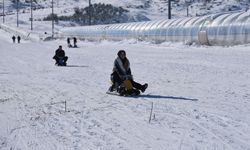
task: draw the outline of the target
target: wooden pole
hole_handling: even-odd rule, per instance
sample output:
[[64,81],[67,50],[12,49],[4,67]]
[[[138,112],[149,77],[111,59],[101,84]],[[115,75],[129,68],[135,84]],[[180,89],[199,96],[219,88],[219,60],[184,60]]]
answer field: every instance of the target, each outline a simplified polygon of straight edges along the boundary
[[5,23],[5,7],[4,0],[3,1],[3,23]]
[[67,112],[67,104],[65,99],[65,112]]
[[171,0],[168,0],[168,19],[171,19]]
[[30,19],[31,23],[31,30],[33,30],[33,0],[30,0],[31,4],[30,3],[31,9],[31,21]]
[[17,27],[19,27],[19,0],[16,0],[16,4],[17,18]]
[[54,1],[52,0],[52,38],[54,38]]
[[89,25],[91,25],[91,0],[89,0]]
[[149,120],[149,124],[151,122],[153,109],[153,101],[151,105],[151,110]]

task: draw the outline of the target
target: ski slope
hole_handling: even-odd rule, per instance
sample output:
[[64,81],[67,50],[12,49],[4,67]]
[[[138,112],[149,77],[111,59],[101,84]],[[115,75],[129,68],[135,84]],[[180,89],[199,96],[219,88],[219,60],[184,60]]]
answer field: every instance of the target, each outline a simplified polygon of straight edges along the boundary
[[[33,43],[29,41],[21,41],[21,44],[12,44],[11,35],[0,30],[0,150],[7,150],[119,150],[250,150],[250,65],[249,61],[250,55],[250,45],[226,47],[189,46],[176,43],[165,43],[158,45],[147,43],[138,43],[134,41],[111,42],[105,41],[101,43],[78,41],[79,48],[66,48],[66,40],[57,40],[49,42],[43,42]],[[104,94],[110,85],[109,80],[112,67],[116,54],[120,49],[126,50],[135,80],[141,83],[147,82],[150,86],[140,97],[121,97]],[[69,59],[67,67],[56,67],[52,59],[55,50],[59,45],[63,46]],[[152,102],[153,104],[153,117],[149,124],[149,119]]]

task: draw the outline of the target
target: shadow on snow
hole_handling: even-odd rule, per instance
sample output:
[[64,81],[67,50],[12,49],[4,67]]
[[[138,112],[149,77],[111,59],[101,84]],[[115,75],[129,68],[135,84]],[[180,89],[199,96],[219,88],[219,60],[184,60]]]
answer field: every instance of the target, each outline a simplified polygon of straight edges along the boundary
[[66,66],[64,67],[88,67],[90,66],[82,65],[68,65]]
[[183,97],[168,96],[156,95],[149,94],[145,95],[139,95],[135,97],[141,98],[140,97],[144,98],[148,98],[163,99],[168,99],[181,100],[196,101],[198,101],[198,99],[189,98]]

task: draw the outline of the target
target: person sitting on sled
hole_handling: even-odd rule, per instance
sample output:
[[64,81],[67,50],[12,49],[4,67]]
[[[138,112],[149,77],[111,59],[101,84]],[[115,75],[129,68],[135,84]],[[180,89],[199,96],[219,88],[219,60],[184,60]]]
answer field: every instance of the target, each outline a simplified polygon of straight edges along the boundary
[[111,80],[113,83],[109,90],[111,92],[116,90],[120,95],[131,95],[134,93],[138,94],[141,92],[139,91],[144,92],[148,86],[147,82],[143,85],[134,81],[132,76],[130,67],[130,63],[126,56],[126,52],[124,50],[120,50],[117,54],[118,56],[115,60],[114,62],[113,71],[111,75]]
[[68,59],[67,55],[66,57],[65,54],[64,49],[63,51],[61,44],[59,47],[55,52],[55,54],[53,58],[54,60],[55,58],[56,62],[55,64],[59,66],[66,66],[66,63]]

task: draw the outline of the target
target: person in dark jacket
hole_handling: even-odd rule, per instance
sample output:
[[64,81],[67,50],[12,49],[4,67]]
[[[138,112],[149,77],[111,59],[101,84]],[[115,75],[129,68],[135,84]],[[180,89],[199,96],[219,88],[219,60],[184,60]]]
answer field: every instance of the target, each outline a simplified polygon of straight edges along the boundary
[[67,38],[67,43],[69,48],[72,47],[70,40],[70,38]]
[[74,47],[77,47],[77,38],[75,36],[73,39]]
[[[113,83],[109,90],[110,91],[119,90],[119,87],[125,80],[129,80],[132,83],[133,89],[140,90],[142,92],[144,92],[148,86],[148,84],[146,83],[142,85],[141,84],[134,81],[132,75],[130,67],[130,63],[126,56],[126,52],[124,50],[120,50],[117,54],[119,56],[115,59],[113,69],[113,73],[111,75],[111,79]],[[117,91],[119,92],[121,91]]]
[[54,60],[55,58],[56,62],[55,64],[59,66],[66,66],[66,61],[67,63],[68,58],[69,57],[65,56],[65,51],[63,50],[61,44],[59,47],[55,52],[55,54],[53,58]]
[[15,38],[14,34],[12,37],[13,43],[15,43],[16,36]]
[[17,37],[18,43],[20,43],[21,37],[19,36]]

